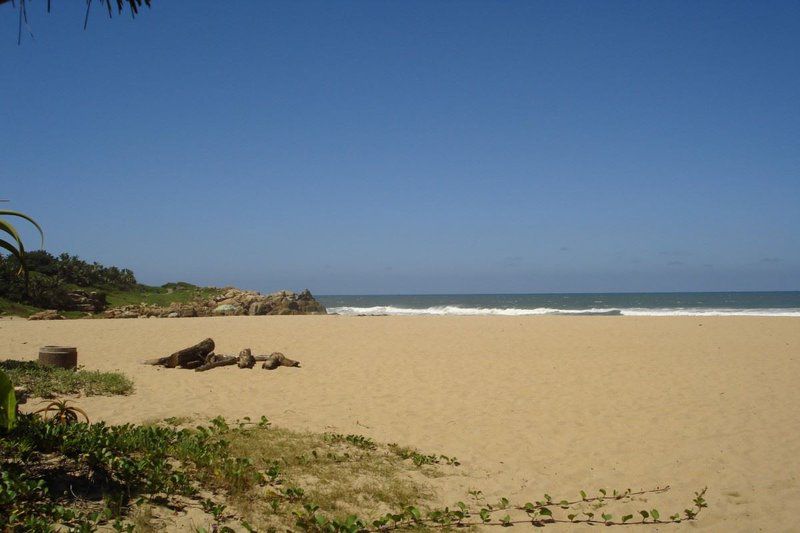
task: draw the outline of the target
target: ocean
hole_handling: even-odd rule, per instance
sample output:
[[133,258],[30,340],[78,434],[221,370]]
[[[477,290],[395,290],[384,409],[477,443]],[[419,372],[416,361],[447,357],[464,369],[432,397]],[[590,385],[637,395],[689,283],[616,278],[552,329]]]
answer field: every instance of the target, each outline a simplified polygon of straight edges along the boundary
[[317,296],[331,314],[352,315],[495,315],[514,316],[539,315],[699,316],[789,316],[800,317],[800,291],[776,292],[596,293],[536,294],[392,295],[355,295]]

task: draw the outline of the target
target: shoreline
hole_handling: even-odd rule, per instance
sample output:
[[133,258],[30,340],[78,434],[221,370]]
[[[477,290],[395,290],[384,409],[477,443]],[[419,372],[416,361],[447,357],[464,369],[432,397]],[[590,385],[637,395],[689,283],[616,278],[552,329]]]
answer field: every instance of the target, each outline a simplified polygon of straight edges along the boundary
[[[0,323],[0,358],[35,359],[39,346],[50,344],[77,345],[80,364],[89,369],[122,371],[135,381],[136,393],[127,397],[87,397],[77,400],[95,422],[143,422],[183,415],[199,421],[222,415],[231,419],[265,415],[277,425],[291,429],[363,434],[382,442],[394,442],[456,457],[463,463],[464,474],[435,481],[435,488],[445,503],[463,499],[469,489],[481,489],[487,497],[506,496],[526,502],[548,492],[557,497],[574,496],[579,490],[618,489],[671,485],[672,491],[659,500],[664,511],[681,510],[692,492],[709,485],[707,513],[696,524],[675,526],[713,531],[791,530],[795,521],[790,503],[799,497],[800,435],[793,422],[800,416],[800,326],[793,317],[581,317],[559,316],[491,317],[359,317],[311,315],[195,318],[168,320],[73,320],[38,322],[11,319]],[[271,371],[221,368],[204,373],[144,366],[143,359],[165,355],[212,336],[220,353],[235,353],[247,345],[257,353],[280,351],[301,361],[303,367]]]

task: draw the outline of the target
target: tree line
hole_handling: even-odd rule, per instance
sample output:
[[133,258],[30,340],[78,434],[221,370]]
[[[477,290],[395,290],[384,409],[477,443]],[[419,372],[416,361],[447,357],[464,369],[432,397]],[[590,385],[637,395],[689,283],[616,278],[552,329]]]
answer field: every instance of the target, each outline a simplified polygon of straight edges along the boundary
[[55,308],[63,308],[63,302],[68,301],[67,292],[77,287],[107,290],[127,290],[139,285],[131,269],[103,265],[97,262],[88,263],[77,256],[66,253],[55,256],[44,250],[25,252],[25,264],[29,273],[29,280],[26,287],[25,277],[19,275],[21,265],[18,258],[12,255],[0,256],[0,296],[16,302],[24,302],[38,307]]

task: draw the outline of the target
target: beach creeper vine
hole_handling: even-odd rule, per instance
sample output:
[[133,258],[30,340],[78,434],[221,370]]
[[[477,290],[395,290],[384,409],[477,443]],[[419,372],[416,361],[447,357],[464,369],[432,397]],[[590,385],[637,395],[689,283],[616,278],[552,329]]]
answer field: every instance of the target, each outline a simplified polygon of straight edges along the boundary
[[[410,505],[398,513],[390,513],[368,523],[353,514],[343,520],[331,519],[318,513],[318,507],[312,503],[304,503],[302,511],[295,511],[298,527],[306,531],[325,532],[376,532],[417,528],[457,528],[473,526],[493,526],[508,527],[518,524],[529,524],[536,527],[559,523],[616,526],[672,524],[695,520],[707,505],[705,498],[707,487],[695,493],[692,506],[663,519],[658,509],[642,509],[637,512],[623,515],[616,519],[613,514],[583,510],[587,507],[598,508],[611,501],[630,503],[635,497],[663,493],[670,490],[670,486],[633,492],[630,488],[620,493],[615,490],[610,494],[604,489],[600,489],[597,496],[590,497],[582,490],[580,499],[557,501],[545,493],[543,500],[513,506],[508,498],[502,498],[495,504],[485,503],[481,491],[469,491],[474,503],[474,508],[459,500],[454,506],[431,510],[424,514],[416,507]],[[524,513],[525,518],[512,518],[510,512]],[[554,515],[560,509],[564,516]]]
[[[696,493],[691,506],[664,519],[659,509],[637,505],[645,498],[669,491],[669,486],[646,490],[607,491],[602,489],[592,496],[581,490],[579,498],[558,500],[546,494],[539,500],[515,505],[506,497],[489,504],[480,490],[469,491],[469,504],[460,501],[449,507],[427,509],[403,503],[400,509],[369,520],[356,515],[332,517],[321,509],[324,502],[313,486],[297,486],[304,478],[294,478],[289,472],[301,457],[287,457],[305,446],[303,439],[314,441],[310,456],[303,452],[303,461],[321,461],[333,466],[345,462],[354,465],[395,457],[423,470],[438,464],[459,467],[457,459],[381,444],[361,435],[324,434],[318,437],[274,432],[266,416],[256,423],[246,419],[231,427],[221,416],[192,429],[172,427],[178,420],[155,426],[89,424],[74,420],[67,424],[29,414],[20,416],[19,424],[0,439],[0,461],[4,464],[0,477],[0,530],[50,531],[52,523],[73,531],[91,531],[108,526],[120,532],[137,529],[129,513],[134,505],[168,506],[173,511],[197,506],[213,520],[211,531],[230,532],[233,526],[256,531],[237,511],[237,503],[248,500],[266,503],[262,510],[283,525],[293,524],[299,530],[322,533],[379,532],[414,529],[448,529],[475,526],[507,527],[523,523],[538,527],[559,523],[617,526],[671,524],[695,520],[706,506],[705,489]],[[265,459],[238,453],[247,450],[252,442],[292,437],[284,441],[282,451]],[[54,492],[47,484],[66,472],[71,483],[77,482],[78,494]],[[352,448],[341,452],[317,450],[318,443]],[[632,508],[617,517],[611,514],[609,503]],[[339,470],[343,476],[353,475],[352,468]],[[327,513],[334,511],[328,502]]]

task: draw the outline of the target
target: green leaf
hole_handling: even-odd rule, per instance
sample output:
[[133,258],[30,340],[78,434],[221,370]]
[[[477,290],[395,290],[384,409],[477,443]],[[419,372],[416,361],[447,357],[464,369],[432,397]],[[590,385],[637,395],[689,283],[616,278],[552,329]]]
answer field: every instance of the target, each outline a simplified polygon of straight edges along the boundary
[[577,515],[575,514],[568,514],[567,517],[570,521],[574,521]]
[[41,247],[44,248],[44,235],[43,231],[41,227],[34,219],[27,215],[23,213],[15,211],[7,210],[0,210],[0,216],[13,216],[25,219],[26,220],[36,227],[41,237]]
[[20,265],[20,271],[16,274],[26,273],[26,286],[27,284],[27,271],[24,254],[19,250],[12,244],[5,240],[0,239],[0,248],[5,249],[19,261]]
[[642,515],[643,519],[647,519],[649,517],[649,513],[645,510],[641,510],[643,511],[638,512]]
[[582,490],[581,489],[580,494],[582,499],[585,500],[586,500],[587,496],[586,492]]
[[24,254],[24,247],[21,238],[18,233],[15,227],[11,224],[0,218],[0,230],[12,236],[16,243],[16,247]]
[[613,517],[613,515],[609,514],[602,514],[601,516],[603,520],[607,522],[611,520]]
[[539,513],[544,516],[552,516],[552,511],[546,507],[543,507],[539,509]]
[[651,515],[654,520],[658,520],[660,516],[660,515],[657,509],[652,509],[650,512]]
[[633,518],[633,515],[631,514],[627,514],[629,515],[623,515],[621,519],[623,523],[624,523]]
[[10,430],[14,428],[16,423],[16,398],[13,385],[8,377],[4,372],[0,371],[0,427]]

